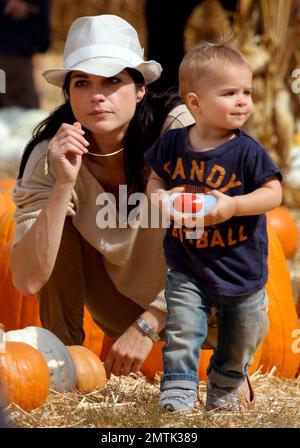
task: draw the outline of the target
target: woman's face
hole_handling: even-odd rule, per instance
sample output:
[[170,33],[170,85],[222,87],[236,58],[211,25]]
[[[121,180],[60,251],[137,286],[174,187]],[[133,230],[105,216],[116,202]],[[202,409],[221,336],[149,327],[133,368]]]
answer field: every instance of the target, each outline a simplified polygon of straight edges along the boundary
[[115,134],[124,136],[131,120],[135,112],[137,103],[142,99],[145,93],[145,86],[138,87],[125,69],[119,74],[109,78],[88,74],[78,71],[71,72],[69,94],[71,107],[76,120],[80,122],[82,126],[88,129],[93,134]]

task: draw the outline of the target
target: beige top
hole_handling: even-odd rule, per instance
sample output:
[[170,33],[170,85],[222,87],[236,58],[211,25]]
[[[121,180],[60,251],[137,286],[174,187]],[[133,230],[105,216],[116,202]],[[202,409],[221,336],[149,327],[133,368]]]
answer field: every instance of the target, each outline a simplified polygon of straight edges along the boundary
[[[148,308],[150,304],[158,309],[165,310],[166,306],[163,290],[166,267],[162,247],[165,229],[140,228],[99,228],[96,221],[97,215],[104,206],[107,212],[117,213],[113,203],[98,206],[96,199],[100,193],[105,193],[102,187],[83,163],[80,169],[77,180],[71,195],[67,215],[72,216],[73,223],[84,239],[103,255],[104,264],[109,276],[120,293],[130,298],[144,308]],[[16,228],[14,244],[19,242],[35,221],[50,195],[55,182],[54,170],[50,168],[49,174],[45,177],[44,170],[44,163],[49,141],[45,140],[36,146],[29,157],[22,179],[18,180],[14,193],[14,200],[17,207],[15,214]],[[165,121],[162,132],[174,128],[186,126],[195,122],[183,104],[172,110]],[[141,207],[141,217],[148,213],[149,201],[145,199]]]

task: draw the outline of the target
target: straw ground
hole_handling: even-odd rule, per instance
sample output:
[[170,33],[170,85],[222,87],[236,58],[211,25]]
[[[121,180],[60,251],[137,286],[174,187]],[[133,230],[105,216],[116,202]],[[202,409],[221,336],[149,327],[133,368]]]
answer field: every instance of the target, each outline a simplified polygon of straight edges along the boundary
[[204,409],[205,397],[205,382],[200,383],[198,403],[193,411],[185,414],[176,412],[172,413],[158,409],[157,402],[159,391],[159,374],[149,383],[140,373],[132,374],[128,377],[112,377],[105,387],[89,394],[81,395],[75,392],[61,394],[51,390],[47,402],[41,407],[28,413],[12,404],[8,409],[9,422],[16,427],[26,428],[54,428],[58,427],[69,428],[300,428],[300,378],[292,380],[277,378],[274,370],[268,374],[263,374],[258,371],[250,377],[256,390],[257,405],[255,410],[244,412],[207,413]]

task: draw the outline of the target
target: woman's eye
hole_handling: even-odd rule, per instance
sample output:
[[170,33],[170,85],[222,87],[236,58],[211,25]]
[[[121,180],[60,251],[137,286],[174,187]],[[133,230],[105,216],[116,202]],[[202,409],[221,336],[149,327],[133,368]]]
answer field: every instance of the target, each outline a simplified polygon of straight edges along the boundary
[[107,79],[108,83],[112,84],[116,84],[122,81],[118,78],[116,77],[110,77],[108,78]]
[[227,92],[226,91],[225,96],[231,96],[235,94],[235,92],[231,91]]
[[76,81],[74,85],[76,86],[74,87],[81,87],[87,84],[87,81],[85,80],[79,80],[77,81]]

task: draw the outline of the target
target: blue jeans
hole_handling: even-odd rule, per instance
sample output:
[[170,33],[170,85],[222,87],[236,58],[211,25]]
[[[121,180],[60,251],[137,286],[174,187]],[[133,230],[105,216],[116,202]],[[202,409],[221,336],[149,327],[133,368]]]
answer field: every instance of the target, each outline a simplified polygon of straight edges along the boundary
[[198,371],[199,351],[207,335],[207,323],[211,308],[215,306],[218,310],[218,337],[217,346],[211,359],[208,369],[209,379],[220,387],[235,387],[242,383],[247,372],[247,367],[262,340],[263,321],[266,317],[266,297],[264,288],[253,294],[241,297],[227,297],[204,292],[197,281],[188,277],[184,274],[169,268],[167,273],[166,288],[166,296],[168,311],[165,331],[166,335],[166,342],[163,349],[163,357],[164,373],[161,384],[161,390],[180,387],[194,390],[198,389]]

